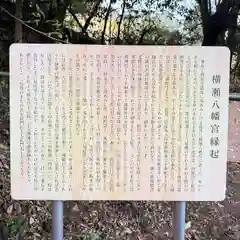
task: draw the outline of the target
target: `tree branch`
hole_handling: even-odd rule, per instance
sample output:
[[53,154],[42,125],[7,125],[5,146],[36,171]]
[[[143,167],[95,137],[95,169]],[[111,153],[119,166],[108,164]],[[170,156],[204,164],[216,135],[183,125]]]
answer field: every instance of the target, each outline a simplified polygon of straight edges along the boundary
[[110,13],[111,9],[111,7],[113,0],[110,0],[108,8],[106,13],[104,22],[104,26],[101,38],[101,44],[104,44],[105,35],[107,23]]
[[11,14],[11,13],[1,6],[0,5],[0,9],[7,14],[16,20],[20,22],[20,23],[33,31],[34,31],[39,34],[44,36],[54,41],[55,41],[63,43],[68,43],[62,40],[57,38],[55,38],[50,36],[51,33],[45,33],[38,30],[30,26],[20,19]]
[[93,9],[86,21],[84,27],[83,27],[86,32],[87,30],[87,29],[89,26],[92,19],[96,14],[100,5],[102,1],[103,0],[98,0],[94,7],[93,8]]
[[227,45],[229,47],[230,51],[230,68],[232,64],[233,52],[234,44],[234,40],[233,40],[236,33],[237,27],[238,11],[236,7],[233,7],[230,12],[231,16],[232,14],[232,19],[230,27],[228,32]]
[[71,7],[70,6],[68,10],[69,12],[72,16],[78,25],[80,29],[81,29],[84,34],[88,35],[87,32],[81,24],[76,16],[73,11]]
[[231,72],[232,80],[234,81],[236,77],[237,70],[239,67],[240,62],[239,55],[237,55],[236,63],[235,64],[234,68],[232,68],[230,72]]
[[201,17],[203,30],[203,34],[205,34],[206,30],[206,28],[208,21],[210,13],[209,12],[208,4],[208,0],[197,0],[198,3],[200,8]]
[[118,43],[120,39],[121,25],[123,20],[125,9],[126,4],[126,0],[123,0],[122,14],[121,15],[118,26],[117,38],[116,40]]
[[15,17],[16,15],[15,24],[15,42],[22,42],[23,34],[22,23],[19,21],[17,19],[22,19],[23,15],[22,13],[23,1],[21,0],[17,0],[16,3],[16,10]]
[[216,11],[214,14],[210,16],[207,22],[204,22],[204,37],[202,45],[205,46],[213,46],[217,44],[218,39],[219,35],[227,30],[232,24],[235,18],[234,14],[230,13],[229,12],[230,9],[236,7],[236,11],[238,12],[239,10],[239,6],[235,5],[233,1],[223,0],[218,6]]
[[139,45],[143,42],[144,36],[151,31],[152,27],[151,26],[148,28],[144,28],[143,32],[141,34],[139,39],[138,44]]
[[212,7],[211,0],[208,0],[208,12],[210,16],[212,12]]

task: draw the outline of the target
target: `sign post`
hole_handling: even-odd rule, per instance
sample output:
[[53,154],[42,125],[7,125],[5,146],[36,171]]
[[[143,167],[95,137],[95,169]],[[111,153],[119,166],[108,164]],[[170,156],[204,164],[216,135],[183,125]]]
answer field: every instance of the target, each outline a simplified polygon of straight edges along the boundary
[[[225,198],[228,124],[229,70],[230,51],[224,47],[142,46],[109,46],[87,45],[35,44],[13,44],[10,49],[10,77],[11,155],[11,194],[14,199],[53,200],[53,231],[54,239],[61,239],[63,235],[59,229],[63,226],[63,200],[141,200],[176,201],[176,208],[174,212],[174,226],[175,239],[180,240],[184,238],[185,201],[218,201]],[[218,171],[212,179],[212,169],[217,167]]]
[[52,204],[52,239],[55,240],[63,240],[63,201],[59,201],[53,201]]
[[180,202],[175,202],[174,210],[173,215],[173,232],[174,240],[184,240],[185,228],[185,218],[186,206],[186,202],[182,201]]

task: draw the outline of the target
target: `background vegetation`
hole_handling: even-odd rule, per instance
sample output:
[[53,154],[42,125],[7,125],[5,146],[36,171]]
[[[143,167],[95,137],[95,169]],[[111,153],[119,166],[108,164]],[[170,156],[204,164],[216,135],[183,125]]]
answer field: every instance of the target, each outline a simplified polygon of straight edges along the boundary
[[14,42],[43,43],[47,43],[98,44],[112,44],[143,45],[147,44],[156,45],[197,45],[214,46],[219,45],[229,47],[232,53],[231,70],[231,90],[238,88],[237,84],[240,73],[239,60],[239,45],[240,41],[239,28],[239,15],[240,3],[236,0],[191,0],[187,1],[183,0],[1,0],[0,7],[0,71],[8,71],[8,57],[9,45]]

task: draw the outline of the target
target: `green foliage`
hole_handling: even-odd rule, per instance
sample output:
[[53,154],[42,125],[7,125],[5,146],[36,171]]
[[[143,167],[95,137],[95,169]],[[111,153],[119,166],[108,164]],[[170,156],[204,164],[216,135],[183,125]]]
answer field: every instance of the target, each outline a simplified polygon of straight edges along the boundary
[[103,240],[102,234],[99,232],[92,232],[90,233],[85,234],[82,236],[82,240]]
[[7,224],[8,233],[9,237],[15,237],[19,235],[20,235],[23,230],[23,229],[25,226],[25,221],[24,217],[19,217],[15,219],[13,219],[8,221]]

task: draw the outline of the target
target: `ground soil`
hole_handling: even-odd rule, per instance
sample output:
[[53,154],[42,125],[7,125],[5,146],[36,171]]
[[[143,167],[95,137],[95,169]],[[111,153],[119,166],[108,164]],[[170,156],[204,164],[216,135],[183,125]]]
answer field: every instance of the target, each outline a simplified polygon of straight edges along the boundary
[[[91,240],[110,239],[115,239],[149,240],[153,239],[164,240],[172,239],[172,203],[162,202],[66,202],[64,212],[64,224],[65,239],[87,239]],[[221,202],[190,202],[187,204],[186,235],[186,239],[199,240],[240,240],[240,104],[234,102],[230,102],[229,121],[229,145],[227,183],[226,199]],[[10,196],[10,174],[9,141],[8,116],[1,114],[0,125],[0,236],[0,240],[6,240],[7,231],[10,239],[51,239],[51,203],[38,201],[13,201]]]

